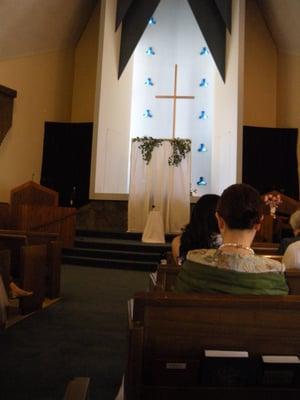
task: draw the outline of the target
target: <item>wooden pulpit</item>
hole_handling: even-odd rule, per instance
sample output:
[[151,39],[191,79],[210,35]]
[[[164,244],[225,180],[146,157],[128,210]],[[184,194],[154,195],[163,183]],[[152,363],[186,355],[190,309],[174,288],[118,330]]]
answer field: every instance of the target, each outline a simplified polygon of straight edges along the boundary
[[10,210],[11,208],[10,229],[25,231],[47,232],[58,234],[62,242],[63,247],[73,247],[76,227],[76,209],[71,207],[58,207],[58,193],[55,191],[38,184],[32,181],[30,181],[13,189],[11,193]]

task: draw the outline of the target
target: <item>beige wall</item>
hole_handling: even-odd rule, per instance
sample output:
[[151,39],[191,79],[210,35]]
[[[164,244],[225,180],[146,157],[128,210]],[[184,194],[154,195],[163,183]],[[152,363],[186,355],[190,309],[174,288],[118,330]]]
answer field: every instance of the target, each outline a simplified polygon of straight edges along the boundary
[[17,90],[17,97],[14,104],[13,123],[0,147],[0,201],[8,201],[11,188],[30,180],[34,173],[34,180],[39,183],[41,170],[44,129],[44,121],[69,121],[71,113],[74,53],[73,49],[64,51],[2,61],[0,63],[0,70],[1,84]]
[[300,154],[300,142],[299,138],[300,134],[300,55],[295,55],[279,53],[278,72],[278,80],[277,123],[278,127],[289,128],[298,128],[298,173],[300,178],[300,170],[299,166]]
[[100,1],[99,1],[84,32],[81,37],[77,45],[75,52],[74,77],[72,108],[72,122],[89,122],[94,120],[94,105],[97,65],[98,44],[100,11]]
[[255,1],[256,0],[247,0],[245,30],[245,57],[244,80],[244,125],[248,125],[266,127],[276,127],[277,99],[277,69],[278,57],[277,50],[269,31]]

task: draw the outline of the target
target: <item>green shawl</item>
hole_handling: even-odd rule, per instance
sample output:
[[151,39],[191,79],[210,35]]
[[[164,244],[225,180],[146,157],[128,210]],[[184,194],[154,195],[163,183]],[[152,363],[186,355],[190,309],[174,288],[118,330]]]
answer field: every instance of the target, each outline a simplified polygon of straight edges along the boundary
[[272,295],[287,295],[289,290],[285,280],[284,274],[279,272],[264,272],[256,273],[242,272],[228,269],[224,269],[216,267],[197,263],[192,261],[186,260],[183,264],[177,278],[175,286],[175,291],[182,292],[201,292],[220,293],[235,294]]

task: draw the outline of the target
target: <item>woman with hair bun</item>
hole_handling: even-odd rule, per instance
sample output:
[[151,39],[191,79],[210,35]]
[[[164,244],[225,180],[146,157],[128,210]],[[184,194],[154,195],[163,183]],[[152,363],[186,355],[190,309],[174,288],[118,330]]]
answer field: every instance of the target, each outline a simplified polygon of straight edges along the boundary
[[193,250],[188,253],[186,260],[183,264],[177,278],[176,291],[185,292],[204,292],[238,294],[273,295],[281,295],[288,294],[288,287],[284,275],[285,266],[277,261],[255,255],[251,245],[256,233],[260,228],[260,224],[263,218],[261,199],[258,192],[248,184],[233,184],[224,191],[218,202],[216,214],[221,235],[224,243],[217,249],[207,249]]

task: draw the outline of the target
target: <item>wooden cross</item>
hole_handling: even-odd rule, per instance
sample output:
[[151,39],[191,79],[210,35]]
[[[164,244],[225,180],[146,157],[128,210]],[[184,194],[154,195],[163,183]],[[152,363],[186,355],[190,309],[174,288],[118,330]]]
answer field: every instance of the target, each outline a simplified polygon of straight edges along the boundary
[[196,97],[192,96],[177,96],[177,64],[175,64],[174,83],[174,94],[172,95],[159,95],[155,96],[156,98],[161,99],[173,99],[173,127],[172,136],[173,140],[175,138],[176,122],[176,103],[177,99],[193,99]]

